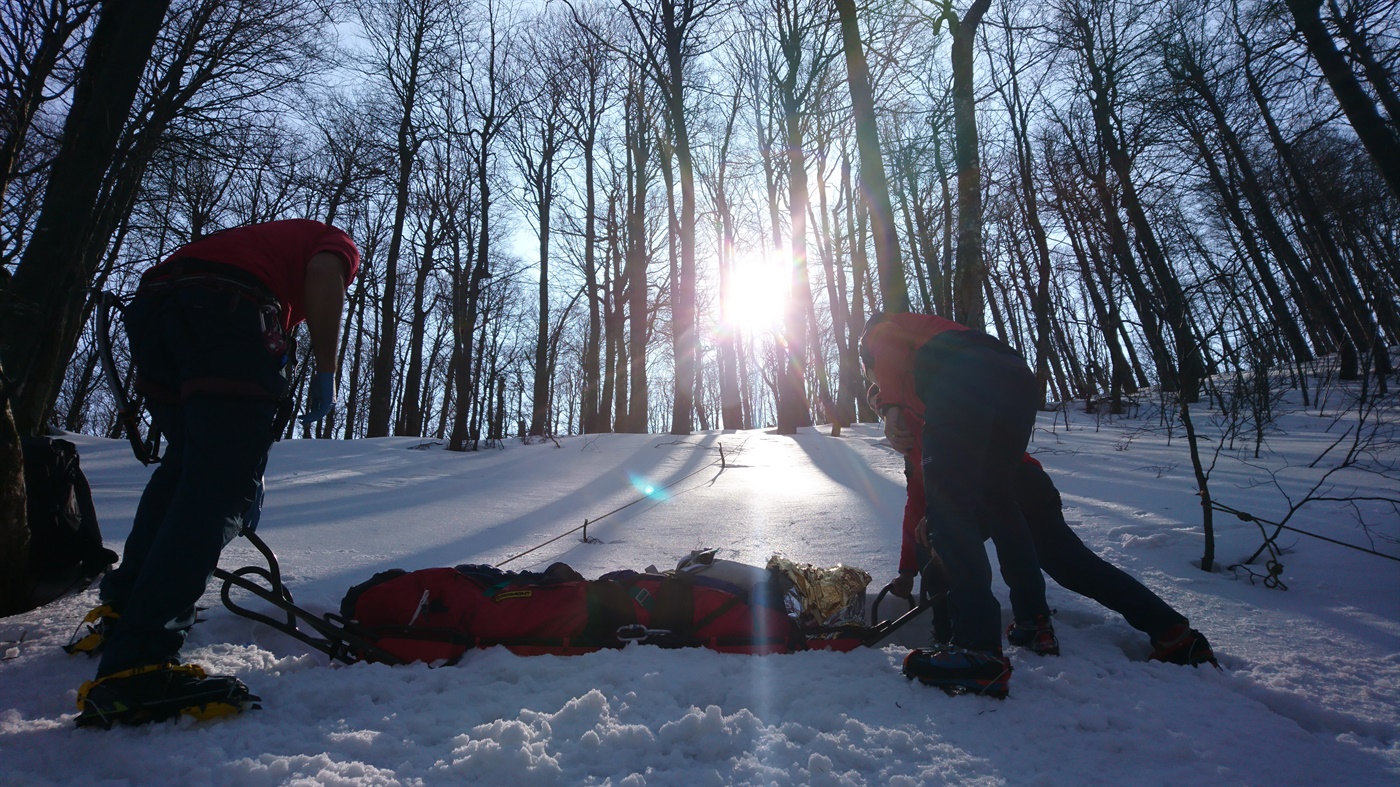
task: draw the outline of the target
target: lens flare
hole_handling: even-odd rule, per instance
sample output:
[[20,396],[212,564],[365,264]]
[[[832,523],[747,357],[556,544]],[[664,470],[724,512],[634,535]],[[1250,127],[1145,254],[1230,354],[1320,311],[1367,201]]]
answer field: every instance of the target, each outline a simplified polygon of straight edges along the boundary
[[659,501],[669,499],[664,490],[659,488],[650,480],[637,475],[629,474],[629,480],[632,486],[639,492],[646,496]]

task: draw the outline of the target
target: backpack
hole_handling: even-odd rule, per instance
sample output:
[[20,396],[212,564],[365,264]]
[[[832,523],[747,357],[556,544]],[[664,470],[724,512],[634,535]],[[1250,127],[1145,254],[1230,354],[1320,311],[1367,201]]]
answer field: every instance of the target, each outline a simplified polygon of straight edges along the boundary
[[29,536],[29,570],[32,584],[31,605],[36,607],[86,587],[117,560],[117,555],[104,546],[89,484],[80,467],[77,448],[73,443],[60,439],[27,436],[21,438]]

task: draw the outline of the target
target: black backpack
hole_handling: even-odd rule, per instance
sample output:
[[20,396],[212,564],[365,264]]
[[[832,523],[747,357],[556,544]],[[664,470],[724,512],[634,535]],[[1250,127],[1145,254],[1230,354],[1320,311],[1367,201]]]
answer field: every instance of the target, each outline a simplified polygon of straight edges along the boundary
[[31,605],[38,606],[86,587],[117,560],[117,555],[104,546],[89,484],[80,467],[77,447],[69,441],[44,437],[22,437],[28,526],[30,531],[29,568],[32,587]]

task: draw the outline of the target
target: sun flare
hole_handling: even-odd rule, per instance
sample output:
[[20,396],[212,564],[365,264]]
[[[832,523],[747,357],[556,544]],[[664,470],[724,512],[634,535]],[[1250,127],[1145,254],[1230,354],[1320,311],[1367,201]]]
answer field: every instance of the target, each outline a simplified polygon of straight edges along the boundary
[[762,333],[781,330],[789,301],[789,273],[785,254],[779,250],[771,254],[751,253],[740,257],[735,261],[723,300],[722,318],[725,325],[744,333]]

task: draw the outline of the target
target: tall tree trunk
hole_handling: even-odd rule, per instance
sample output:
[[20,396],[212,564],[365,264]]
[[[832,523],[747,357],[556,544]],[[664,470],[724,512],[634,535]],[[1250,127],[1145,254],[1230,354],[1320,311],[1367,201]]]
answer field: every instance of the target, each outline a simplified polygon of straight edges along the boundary
[[677,351],[672,425],[670,432],[677,435],[691,434],[693,427],[694,403],[694,383],[700,362],[696,299],[696,197],[692,153],[685,108],[684,55],[685,27],[676,25],[674,5],[667,1],[663,6],[662,14],[667,35],[665,49],[669,80],[666,96],[681,191],[680,228],[680,263],[679,276],[673,297],[673,328],[677,336]]
[[615,306],[614,302],[618,293],[614,276],[614,259],[611,246],[603,257],[603,263],[600,267],[604,275],[600,284],[603,295],[602,303],[603,339],[602,386],[599,398],[600,409],[599,418],[599,430],[605,432],[616,431],[616,424],[613,407],[616,392],[617,372],[617,358],[619,350],[619,338],[618,324],[614,318]]
[[[852,368],[860,368],[859,349],[859,339],[866,320],[866,304],[870,302],[873,310],[873,291],[866,249],[867,242],[868,210],[859,188],[851,180],[850,166],[844,166],[842,189],[847,206],[846,219],[847,233],[850,238],[851,266],[852,270],[850,320],[848,324],[850,339],[849,351],[852,356],[848,361]],[[878,421],[878,415],[868,401],[866,385],[863,376],[857,376],[846,383],[857,390],[857,413],[860,420],[866,422]]]
[[717,348],[722,428],[729,430],[744,429],[742,398],[740,391],[739,362],[738,356],[741,350],[739,332],[732,328],[734,321],[729,298],[732,289],[736,247],[734,220],[728,199],[727,182],[729,155],[735,123],[740,111],[742,91],[736,88],[722,138],[717,161],[714,196],[715,208],[719,218],[719,288],[722,312],[727,323],[717,334]]
[[979,145],[975,108],[973,63],[974,59],[973,47],[979,22],[990,5],[991,0],[974,0],[961,20],[952,23],[952,96],[958,200],[958,224],[955,275],[954,320],[980,331],[984,326],[983,291],[987,273],[983,252],[983,226]]
[[1012,35],[1012,26],[1008,19],[1004,29],[1004,46],[1009,68],[1009,81],[1004,96],[1010,117],[1016,159],[1021,208],[1026,224],[1030,230],[1035,264],[1035,277],[1031,309],[1035,322],[1035,352],[1034,367],[1040,387],[1041,401],[1044,402],[1050,384],[1051,325],[1049,281],[1052,267],[1046,229],[1040,215],[1039,198],[1034,177],[1035,162],[1030,139],[1031,133],[1028,110],[1020,92],[1020,70],[1017,64],[1015,44]]
[[29,530],[27,522],[26,493],[23,472],[23,459],[20,435],[16,428],[10,406],[11,382],[0,367],[0,616],[16,613],[28,606],[29,588],[28,554],[29,550]]
[[908,312],[909,302],[888,183],[884,168],[869,71],[859,30],[855,0],[834,0],[840,21],[847,72],[848,87],[851,100],[859,152],[861,189],[868,199],[869,215],[876,254],[879,283],[884,310],[890,312]]
[[[826,167],[820,162],[816,168],[818,204],[817,208],[820,255],[832,324],[833,339],[837,350],[837,382],[834,396],[828,393],[825,405],[828,409],[828,418],[833,422],[833,435],[838,436],[840,426],[854,424],[856,416],[855,398],[860,394],[847,383],[852,374],[858,378],[860,374],[859,368],[852,369],[847,366],[852,359],[849,350],[853,340],[848,335],[849,315],[844,268],[837,264],[837,250],[831,227],[831,218],[827,198]],[[827,138],[820,142],[823,149],[830,149],[831,140]],[[822,346],[814,333],[814,346]]]
[[474,354],[472,346],[481,309],[482,287],[489,277],[490,241],[490,225],[492,202],[489,161],[495,132],[499,130],[500,118],[484,119],[475,154],[479,201],[476,246],[470,261],[470,272],[465,275],[466,281],[458,283],[457,292],[460,299],[453,311],[458,317],[454,325],[454,351],[457,367],[456,410],[447,448],[453,451],[467,451],[468,446],[471,409],[476,401],[475,388],[481,360],[479,354]]
[[56,382],[67,363],[65,331],[41,326],[66,326],[74,312],[81,307],[80,295],[88,283],[83,253],[92,243],[99,194],[170,0],[129,0],[120,6],[104,5],[75,88],[58,153],[51,166],[48,186],[33,234],[9,286],[0,292],[0,362],[19,381],[11,397],[15,424],[20,434],[39,434],[55,396]]
[[584,262],[585,274],[592,287],[589,297],[589,346],[586,350],[585,378],[585,418],[591,422],[589,431],[596,433],[610,431],[607,396],[603,390],[602,377],[606,366],[600,357],[600,349],[606,300],[606,285],[600,282],[599,267],[597,260],[597,190],[594,146],[596,127],[591,124],[583,142],[585,192],[584,215]]
[[428,226],[424,229],[423,251],[414,281],[412,312],[409,341],[409,358],[404,380],[404,387],[401,399],[399,420],[394,431],[399,435],[422,436],[424,423],[422,403],[420,399],[424,372],[424,344],[428,311],[424,308],[427,281],[433,268],[433,255],[438,241],[430,216]]
[[546,434],[549,409],[549,395],[551,379],[548,370],[549,321],[550,309],[549,297],[551,224],[553,187],[542,182],[537,217],[539,232],[538,238],[539,242],[538,326],[534,354],[531,420],[528,434],[532,436],[541,436]]
[[628,112],[628,165],[631,178],[631,199],[627,206],[627,254],[626,271],[628,298],[630,381],[627,432],[644,433],[648,432],[649,404],[646,356],[648,329],[647,271],[649,260],[649,246],[646,227],[650,156],[649,133],[645,118],[645,94],[639,79],[634,85],[634,112]]
[[581,432],[589,434],[604,431],[600,424],[601,359],[600,354],[602,325],[603,291],[599,281],[596,251],[595,183],[592,151],[585,151],[585,195],[584,272],[588,315],[583,357],[583,385],[581,407]]
[[[1375,103],[1362,87],[1356,75],[1350,68],[1320,16],[1321,0],[1286,0],[1286,4],[1305,41],[1308,51],[1312,54],[1358,137],[1378,168],[1394,197],[1400,198],[1400,138],[1379,114]],[[1382,95],[1389,86],[1389,79],[1382,75],[1379,85]],[[1400,118],[1391,117],[1392,123],[1400,123]]]
[[798,427],[811,425],[810,408],[806,391],[806,370],[808,359],[808,311],[811,307],[811,292],[808,272],[806,219],[808,210],[808,187],[800,112],[795,93],[796,65],[790,62],[789,72],[781,85],[784,115],[785,149],[787,153],[790,239],[787,282],[788,290],[788,308],[785,317],[778,385],[779,392],[777,434],[796,434]]
[[373,361],[368,410],[367,438],[389,436],[393,404],[398,329],[397,298],[398,263],[403,244],[413,168],[417,159],[419,144],[414,120],[426,25],[418,24],[414,28],[407,66],[409,70],[403,79],[401,112],[397,131],[395,153],[397,160],[394,217],[390,241],[384,264],[384,288],[381,294],[379,340]]
[[895,191],[913,259],[911,267],[917,284],[920,310],[924,313],[930,313],[933,307],[930,295],[929,280],[926,267],[920,264],[925,258],[922,251],[920,242],[922,238],[916,227],[914,201],[918,192],[916,167],[904,156],[900,156],[895,171],[895,183],[900,185]]

